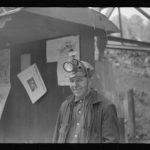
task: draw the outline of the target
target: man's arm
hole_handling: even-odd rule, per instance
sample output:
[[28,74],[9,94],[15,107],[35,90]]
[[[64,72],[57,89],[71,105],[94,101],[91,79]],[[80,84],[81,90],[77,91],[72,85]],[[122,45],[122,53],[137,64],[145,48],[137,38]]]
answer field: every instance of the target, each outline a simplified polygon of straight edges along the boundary
[[52,143],[57,143],[58,142],[59,134],[59,130],[60,126],[61,122],[60,124],[61,120],[61,110],[60,112],[59,110],[58,115],[55,128],[53,135]]
[[119,130],[119,126],[118,121],[116,108],[114,104],[109,104],[104,108],[102,116],[102,142],[107,143],[107,142],[110,143],[118,143],[120,138]]
[[64,116],[64,112],[66,109],[68,105],[68,101],[67,100],[65,101],[61,104],[60,110],[59,110],[57,119],[55,128],[53,136],[52,143],[58,143],[59,136],[59,132],[62,121],[63,118],[62,117]]

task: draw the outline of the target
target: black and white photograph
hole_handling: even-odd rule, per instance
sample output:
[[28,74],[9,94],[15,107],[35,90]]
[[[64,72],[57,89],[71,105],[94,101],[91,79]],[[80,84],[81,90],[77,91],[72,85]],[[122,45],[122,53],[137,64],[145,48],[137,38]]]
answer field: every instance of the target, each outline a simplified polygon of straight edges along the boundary
[[91,7],[48,7],[0,7],[0,143],[22,143],[27,144],[36,143],[45,143],[54,145],[61,143],[71,144],[98,143],[101,149],[101,143],[126,144],[150,144],[150,7],[99,7],[95,6]]
[[32,92],[33,92],[38,88],[35,81],[33,77],[31,77],[31,78],[27,80],[27,82]]
[[36,64],[34,64],[30,66],[29,67],[22,71],[17,75],[19,80],[20,80],[22,84],[27,92],[29,96],[31,101],[33,104],[41,98],[47,91],[47,90],[41,75]]

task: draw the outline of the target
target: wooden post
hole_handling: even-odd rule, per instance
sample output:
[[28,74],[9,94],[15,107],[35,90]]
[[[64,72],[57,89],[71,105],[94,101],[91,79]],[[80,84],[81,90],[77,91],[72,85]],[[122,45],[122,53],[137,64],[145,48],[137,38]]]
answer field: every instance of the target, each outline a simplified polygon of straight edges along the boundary
[[124,118],[119,118],[119,125],[120,137],[120,141],[121,143],[125,143],[125,133],[124,122]]
[[128,120],[129,134],[129,142],[135,142],[135,113],[134,98],[134,90],[132,89],[131,88],[128,92],[128,114],[129,114],[128,118],[129,116]]
[[120,107],[119,116],[119,122],[120,136],[120,141],[121,143],[125,143],[125,131],[124,118],[125,118],[124,115],[124,93],[120,92],[119,93],[118,97],[119,99],[119,109]]

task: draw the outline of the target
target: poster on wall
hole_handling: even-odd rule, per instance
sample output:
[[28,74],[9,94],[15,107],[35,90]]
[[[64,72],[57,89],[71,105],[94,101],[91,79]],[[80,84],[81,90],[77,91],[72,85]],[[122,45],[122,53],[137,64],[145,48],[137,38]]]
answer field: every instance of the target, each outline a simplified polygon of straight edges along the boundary
[[7,98],[10,91],[11,86],[10,81],[10,49],[3,49],[5,50],[0,50],[0,120],[4,109]]
[[24,70],[17,75],[27,92],[30,98],[32,103],[34,103],[42,97],[47,91],[46,87],[41,76],[36,64],[33,64],[33,65]]
[[27,68],[31,65],[31,54],[29,53],[24,53],[26,54],[21,54],[21,59],[20,57],[21,61],[21,71],[25,70]]
[[66,79],[67,74],[64,70],[63,67],[63,63],[67,60],[68,60],[70,54],[73,54],[77,60],[78,59],[79,59],[80,54],[79,49],[79,36],[77,35],[75,36],[69,36],[52,40],[49,40],[47,43],[47,62],[57,61],[57,79],[58,85],[63,86],[67,86],[69,85],[69,81],[67,77]]
[[65,56],[67,55],[69,51],[77,51],[78,53],[77,55],[79,56],[79,36],[77,35],[73,35],[75,36],[70,36],[58,38],[57,39],[47,40],[46,43],[46,58],[48,63],[53,62],[57,62],[59,60],[60,56]]

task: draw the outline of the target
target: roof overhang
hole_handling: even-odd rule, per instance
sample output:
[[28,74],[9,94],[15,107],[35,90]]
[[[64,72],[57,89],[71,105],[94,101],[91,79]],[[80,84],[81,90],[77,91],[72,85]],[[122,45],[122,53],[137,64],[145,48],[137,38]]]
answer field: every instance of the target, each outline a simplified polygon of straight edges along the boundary
[[[32,8],[22,8],[19,12],[12,14],[7,15],[0,17],[0,48],[8,47],[12,45],[29,42],[44,39],[48,39],[63,36],[67,33],[69,34],[71,30],[75,24],[80,24],[84,26],[92,27],[96,28],[96,31],[100,30],[104,30],[109,33],[116,32],[118,31],[116,26],[111,22],[104,16],[98,14],[94,11],[87,8],[47,8],[36,7]],[[66,30],[64,32],[64,26],[67,26]],[[5,22],[3,26],[3,21]],[[61,24],[62,24],[62,28],[60,25]],[[58,28],[61,28],[61,29],[58,30]],[[59,25],[57,25],[57,21],[58,23]]]
[[94,10],[87,8],[80,8],[74,7],[70,8],[60,7],[49,7],[45,8],[39,7],[27,7],[29,8],[24,8],[24,10],[30,12],[42,15],[47,16],[54,18],[67,21],[84,25],[99,29],[105,30],[108,33],[114,33],[119,32],[119,30],[115,24],[109,20],[108,20],[106,16]]

